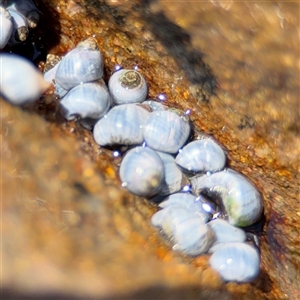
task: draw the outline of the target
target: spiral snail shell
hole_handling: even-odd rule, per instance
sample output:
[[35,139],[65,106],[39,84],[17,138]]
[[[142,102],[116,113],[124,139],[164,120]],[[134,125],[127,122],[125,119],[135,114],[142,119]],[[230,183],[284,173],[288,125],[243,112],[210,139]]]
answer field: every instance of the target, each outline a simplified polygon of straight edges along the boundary
[[26,18],[20,13],[12,8],[7,8],[7,9],[12,17],[13,27],[13,31],[11,36],[9,42],[10,45],[14,45],[22,42],[26,40],[29,33],[28,28],[28,24]]
[[64,57],[58,66],[55,77],[55,82],[61,87],[65,90],[69,90],[79,84],[82,83],[92,82],[101,78],[103,74],[103,60],[102,55],[98,48],[96,41],[92,38],[88,38],[80,43]]
[[13,9],[23,15],[27,20],[28,25],[31,29],[36,27],[38,23],[40,18],[40,14],[37,8],[33,2],[34,1],[28,0],[11,0],[9,1],[8,2],[8,7]]
[[248,244],[244,243],[228,243],[219,247],[211,256],[209,260],[211,267],[217,271],[225,281],[250,282],[254,280],[257,276],[259,272],[260,260],[260,256],[258,251],[252,246]]
[[111,103],[110,96],[106,87],[104,83],[100,82],[92,82],[78,85],[72,89],[61,99],[60,103],[64,117],[68,120],[71,120],[78,116],[82,118],[100,119],[109,109]]
[[147,96],[148,90],[147,84],[144,78],[138,71],[134,70],[125,69],[121,69],[113,74],[110,78],[108,84],[109,90],[115,104],[137,103],[141,103],[145,100]]
[[140,105],[136,104],[126,104],[114,107],[96,123],[93,133],[96,143],[102,146],[111,145],[132,145],[141,144],[143,141],[143,127],[149,116],[149,112],[145,108]]
[[229,223],[235,226],[243,227],[251,225],[258,221],[261,217],[263,209],[263,205],[261,195],[255,187],[246,177],[239,173],[230,169],[226,169],[211,175],[196,176],[190,179],[193,191],[198,195],[203,192],[209,194],[213,197],[217,194],[221,199],[221,200],[225,215],[228,219]]
[[165,208],[162,210],[155,213],[152,217],[151,221],[153,226],[160,228],[163,232],[173,244],[173,250],[180,251],[186,254],[194,256],[194,255],[198,255],[207,251],[213,243],[215,239],[212,229],[203,222],[204,221],[192,212],[182,207],[176,206],[171,206]]
[[214,141],[210,138],[207,138],[199,140],[193,141],[189,143],[180,150],[175,160],[178,165],[184,169],[190,172],[215,172],[220,170],[225,167],[226,160],[226,156],[222,148]]
[[191,130],[189,122],[188,117],[184,115],[180,115],[177,111],[165,110],[155,111],[151,113],[147,122],[144,128],[144,138],[148,146],[158,151],[166,152],[172,154],[176,153],[184,144],[188,138]]
[[129,190],[132,193],[139,196],[147,197],[151,197],[159,193],[161,189],[164,177],[164,168],[163,163],[158,154],[153,150],[147,147],[143,147],[139,146],[141,147],[136,147],[128,151],[125,155],[121,163],[119,172],[121,181],[122,181],[122,186]]

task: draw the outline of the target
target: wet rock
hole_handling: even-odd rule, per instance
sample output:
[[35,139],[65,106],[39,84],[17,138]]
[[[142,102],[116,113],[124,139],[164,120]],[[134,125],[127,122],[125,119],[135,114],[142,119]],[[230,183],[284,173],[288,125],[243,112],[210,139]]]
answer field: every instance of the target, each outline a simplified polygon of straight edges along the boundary
[[[49,96],[30,106],[21,108],[13,107],[1,100],[2,169],[3,279],[4,295],[19,297],[23,295],[58,298],[63,295],[81,298],[85,296],[115,299],[183,299],[218,299],[299,299],[300,249],[298,234],[300,223],[298,162],[299,156],[299,129],[297,125],[297,75],[297,63],[296,27],[298,23],[297,4],[260,3],[224,5],[220,2],[198,4],[172,3],[160,1],[75,1],[45,0],[36,2],[43,14],[39,27],[34,30],[28,42],[33,41],[44,50],[35,59],[43,60],[43,52],[61,55],[88,36],[94,35],[104,55],[106,82],[117,63],[128,69],[137,64],[149,83],[149,96],[155,98],[160,92],[167,95],[166,105],[193,110],[192,120],[196,128],[212,134],[228,151],[229,165],[247,176],[258,186],[264,197],[266,221],[261,235],[262,257],[261,274],[254,284],[225,284],[208,268],[207,257],[190,259],[170,250],[150,224],[150,219],[156,208],[145,200],[134,197],[121,188],[117,173],[119,158],[113,158],[111,152],[96,145],[90,133],[82,128],[77,121],[66,123],[57,111],[57,100]],[[160,32],[156,29],[158,23],[167,27]]]

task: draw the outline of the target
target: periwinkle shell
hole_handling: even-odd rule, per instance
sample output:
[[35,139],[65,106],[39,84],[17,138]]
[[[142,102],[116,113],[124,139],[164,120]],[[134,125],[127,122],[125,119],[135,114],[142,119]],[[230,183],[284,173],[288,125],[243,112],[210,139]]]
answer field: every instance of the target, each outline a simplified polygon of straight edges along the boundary
[[220,170],[225,167],[226,160],[226,156],[222,148],[214,141],[210,137],[205,139],[197,140],[189,143],[180,150],[175,160],[178,165],[184,169],[191,172],[215,172]]
[[34,101],[38,99],[45,90],[49,87],[49,83],[45,82],[42,75],[36,67],[29,61],[24,58],[14,54],[0,53],[0,65],[2,70],[6,70],[0,75],[0,92],[7,100],[13,104],[18,105],[28,102]]
[[164,169],[163,164],[160,158],[157,153],[153,150],[147,147],[137,147],[128,151],[125,155],[121,163],[119,172],[121,181],[122,181],[122,186],[127,188],[130,192],[136,195],[144,197],[152,197],[160,192],[164,177]]
[[26,19],[22,14],[15,10],[11,8],[6,9],[8,10],[12,18],[13,26],[13,31],[10,39],[9,42],[10,45],[14,45],[22,42],[26,40],[29,33],[28,28],[28,24]]
[[155,150],[170,153],[172,154],[177,152],[181,148],[188,138],[190,133],[190,126],[189,121],[187,116],[178,114],[178,113],[170,110],[162,111],[157,111],[150,113],[150,116],[145,126],[144,131],[144,138],[148,146]]
[[245,243],[228,243],[221,246],[212,254],[209,260],[211,267],[217,271],[225,281],[247,282],[251,282],[257,277],[259,273],[260,263],[260,256],[258,251],[253,247]]
[[213,233],[210,227],[204,224],[203,220],[192,212],[182,207],[176,206],[171,206],[163,209],[164,210],[159,211],[153,215],[151,221],[153,225],[161,229],[166,236],[170,239],[173,244],[173,250],[180,251],[188,255],[198,255],[207,251],[215,240]]
[[148,90],[147,84],[144,78],[140,73],[135,70],[121,69],[113,74],[110,78],[108,83],[108,87],[111,95],[115,104],[137,103],[141,103],[145,100],[147,96]]
[[31,28],[35,28],[37,25],[39,21],[40,17],[40,15],[37,8],[33,2],[34,1],[28,0],[9,0],[8,3],[9,7],[12,8],[17,11],[21,14],[27,19],[28,25]]
[[97,80],[101,78],[103,74],[103,59],[96,42],[93,38],[89,38],[80,43],[63,58],[58,67],[55,78],[56,83],[65,90],[69,90],[74,87],[81,83],[85,83]]
[[84,118],[98,119],[102,117],[109,109],[111,103],[110,96],[106,87],[104,83],[98,82],[92,82],[90,83],[80,84],[72,89],[61,99],[60,103],[62,112],[64,116],[67,120],[73,120],[77,116]]
[[10,14],[7,10],[0,6],[0,25],[1,23],[0,30],[0,49],[2,49],[5,47],[9,40],[12,34],[13,29],[13,25],[12,18]]
[[203,191],[213,196],[217,194],[221,197],[222,205],[225,210],[225,215],[227,215],[229,223],[235,226],[243,227],[251,225],[258,221],[261,218],[263,210],[263,202],[260,194],[254,185],[246,177],[239,173],[230,169],[227,169],[210,175],[196,176],[190,179],[193,191],[198,195]]
[[185,209],[189,211],[193,214],[196,215],[205,223],[210,219],[211,214],[205,208],[204,204],[208,204],[207,203],[203,196],[198,198],[191,194],[187,193],[176,193],[169,196],[162,202],[158,205],[161,208],[176,207],[180,207]]
[[146,109],[139,105],[135,104],[126,104],[114,107],[96,123],[93,133],[95,141],[101,146],[112,145],[132,145],[141,144],[143,141],[143,127],[149,117],[149,113]]

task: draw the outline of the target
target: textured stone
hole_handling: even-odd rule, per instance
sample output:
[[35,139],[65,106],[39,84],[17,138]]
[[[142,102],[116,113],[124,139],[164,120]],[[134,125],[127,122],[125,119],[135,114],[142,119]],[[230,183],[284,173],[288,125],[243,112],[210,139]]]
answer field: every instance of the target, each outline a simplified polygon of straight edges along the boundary
[[[158,1],[75,1],[45,0],[36,2],[43,13],[41,24],[32,34],[32,39],[49,53],[62,55],[88,36],[94,35],[104,55],[106,81],[113,71],[116,63],[128,68],[138,65],[149,83],[149,96],[156,98],[160,92],[167,95],[166,105],[184,109],[191,108],[193,112],[191,117],[196,129],[212,134],[227,150],[229,165],[249,177],[258,187],[264,198],[266,220],[261,237],[261,274],[253,284],[223,284],[207,265],[207,257],[190,259],[172,251],[150,224],[150,219],[156,208],[145,200],[134,197],[121,188],[117,173],[120,158],[113,158],[111,152],[96,145],[90,132],[85,130],[76,122],[65,122],[58,112],[57,101],[50,95],[31,106],[20,108],[12,106],[1,100],[2,214],[2,283],[4,295],[19,297],[23,295],[46,297],[94,297],[116,299],[299,299],[300,247],[298,235],[300,228],[299,185],[299,89],[296,74],[299,74],[297,34],[299,3],[240,3],[216,1],[201,3]],[[32,56],[30,48],[19,47],[16,51]]]

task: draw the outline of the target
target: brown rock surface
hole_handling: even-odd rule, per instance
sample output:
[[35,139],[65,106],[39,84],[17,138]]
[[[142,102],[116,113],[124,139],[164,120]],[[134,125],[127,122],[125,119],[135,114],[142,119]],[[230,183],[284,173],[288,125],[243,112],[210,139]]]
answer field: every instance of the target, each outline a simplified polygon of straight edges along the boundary
[[[113,159],[111,152],[96,145],[90,133],[75,122],[66,123],[57,111],[57,101],[50,96],[28,107],[21,109],[1,101],[2,217],[2,283],[4,294],[18,298],[22,295],[53,297],[62,296],[83,298],[87,296],[114,299],[296,299],[300,296],[300,245],[299,240],[300,218],[299,193],[299,22],[299,3],[241,3],[212,1],[208,3],[112,1],[71,1],[46,0],[37,2],[43,14],[42,22],[33,37],[41,40],[51,54],[62,54],[90,35],[94,35],[104,55],[107,80],[117,63],[127,68],[138,65],[149,83],[149,95],[154,98],[161,92],[167,95],[166,105],[193,109],[192,120],[196,127],[214,135],[228,151],[229,165],[248,176],[258,187],[264,197],[266,221],[261,238],[262,261],[260,277],[252,284],[223,283],[215,272],[208,267],[207,256],[190,259],[172,251],[150,225],[150,218],[156,208],[145,200],[134,197],[120,188],[117,172],[119,159]],[[204,61],[210,66],[211,70],[203,64],[201,50],[205,53]],[[218,87],[211,96],[216,76]]]

